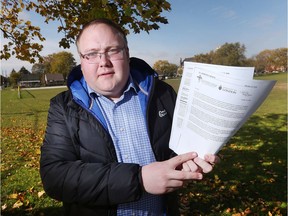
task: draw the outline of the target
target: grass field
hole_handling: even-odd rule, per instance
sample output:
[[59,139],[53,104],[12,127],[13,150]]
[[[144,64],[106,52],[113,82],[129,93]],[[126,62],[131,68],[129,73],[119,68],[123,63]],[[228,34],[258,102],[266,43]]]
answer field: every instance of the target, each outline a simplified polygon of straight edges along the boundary
[[[181,209],[183,215],[231,215],[235,216],[250,215],[287,215],[287,102],[287,74],[277,74],[269,76],[257,77],[257,79],[276,79],[277,83],[271,93],[263,104],[257,111],[221,151],[222,160],[220,164],[216,166],[213,172],[205,176],[204,181],[191,183],[180,191]],[[42,216],[61,215],[61,203],[51,199],[44,193],[39,176],[39,164],[40,148],[43,138],[46,124],[47,112],[50,98],[64,89],[28,90],[21,90],[21,98],[19,100],[17,90],[1,90],[1,215],[24,216],[37,215]],[[179,84],[179,80],[167,80],[177,91]]]

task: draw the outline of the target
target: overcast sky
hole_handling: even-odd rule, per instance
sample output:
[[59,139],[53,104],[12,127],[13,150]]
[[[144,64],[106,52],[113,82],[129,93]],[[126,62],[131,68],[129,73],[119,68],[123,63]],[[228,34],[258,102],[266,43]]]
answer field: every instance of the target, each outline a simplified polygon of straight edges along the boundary
[[[274,49],[283,47],[287,47],[287,0],[168,0],[171,4],[172,10],[163,14],[168,20],[169,24],[164,25],[160,25],[160,29],[152,31],[148,34],[145,32],[138,34],[132,34],[128,35],[128,43],[130,51],[130,55],[144,59],[152,66],[157,60],[167,60],[171,63],[179,64],[180,58],[184,58],[191,57],[197,54],[206,53],[226,43],[234,43],[238,42],[246,46],[246,57],[250,57],[257,54],[261,51],[267,49]],[[40,26],[42,33],[47,40],[43,43],[45,49],[40,53],[44,56],[64,50],[58,47],[58,43],[63,34],[57,34],[57,23],[53,23],[45,24],[42,18],[30,12],[30,13],[21,14],[23,18],[32,20],[32,24]],[[32,65],[24,61],[17,60],[13,57],[7,61],[1,60],[1,74],[8,75],[13,68],[17,71],[23,66],[31,72]],[[65,49],[73,54],[78,64],[79,58],[74,44],[72,44],[70,49]],[[6,41],[1,39],[1,45]]]

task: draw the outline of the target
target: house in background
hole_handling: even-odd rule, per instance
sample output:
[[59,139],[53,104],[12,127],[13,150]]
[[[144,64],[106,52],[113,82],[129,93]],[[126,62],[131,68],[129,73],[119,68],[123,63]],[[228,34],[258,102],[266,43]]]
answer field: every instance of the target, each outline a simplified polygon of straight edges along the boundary
[[58,73],[59,74],[45,74],[44,79],[45,85],[48,86],[63,85],[65,82],[63,75]]
[[18,86],[23,87],[37,87],[41,86],[40,75],[38,74],[22,74],[19,81],[18,82]]
[[0,76],[0,89],[3,89],[8,86],[8,78],[1,75]]

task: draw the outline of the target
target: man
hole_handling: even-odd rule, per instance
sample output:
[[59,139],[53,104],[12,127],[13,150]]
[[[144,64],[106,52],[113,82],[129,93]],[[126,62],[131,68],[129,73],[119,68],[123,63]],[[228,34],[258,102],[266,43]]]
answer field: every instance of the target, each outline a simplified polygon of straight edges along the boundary
[[217,159],[215,155],[209,155],[203,160],[197,157],[197,153],[193,152],[177,156],[168,146],[176,95],[172,87],[157,79],[156,73],[143,60],[129,57],[129,51],[126,36],[120,27],[106,19],[98,19],[90,22],[84,26],[77,38],[77,46],[81,61],[81,68],[78,66],[71,71],[67,82],[69,90],[58,95],[51,100],[45,137],[41,150],[40,173],[46,193],[53,198],[62,201],[66,215],[84,216],[115,215],[178,215],[174,191],[183,186],[186,181],[202,179],[202,173],[210,172]]

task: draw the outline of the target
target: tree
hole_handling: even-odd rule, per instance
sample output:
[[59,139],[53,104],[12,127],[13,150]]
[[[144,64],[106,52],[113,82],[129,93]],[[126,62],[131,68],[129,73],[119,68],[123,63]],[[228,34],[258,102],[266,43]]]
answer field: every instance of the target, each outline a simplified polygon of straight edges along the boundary
[[271,60],[272,52],[273,51],[266,49],[268,50],[265,50],[261,51],[257,56],[256,54],[255,61],[255,68],[257,73],[263,73],[268,70],[268,65],[271,65],[272,63],[272,58]]
[[43,57],[43,62],[41,63],[37,63],[32,66],[32,73],[41,73],[45,74],[50,73],[59,73],[64,75],[62,76],[66,79],[68,74],[71,70],[72,68],[76,66],[76,62],[74,58],[72,53],[63,51],[62,52],[54,53]]
[[46,71],[46,69],[45,64],[41,63],[36,63],[34,64],[33,65],[31,70],[32,72],[32,74],[38,74],[45,73]]
[[44,41],[45,39],[40,32],[40,28],[32,24],[31,21],[27,21],[19,18],[19,13],[26,11],[33,11],[45,18],[47,24],[52,21],[59,21],[58,32],[63,32],[65,36],[59,41],[59,47],[68,48],[74,42],[79,30],[83,24],[93,19],[106,17],[111,19],[123,27],[128,35],[130,29],[135,33],[142,31],[148,32],[154,29],[159,29],[159,23],[168,24],[167,19],[161,15],[162,11],[171,11],[170,4],[165,0],[103,0],[77,0],[71,1],[65,0],[61,1],[47,0],[24,1],[8,0],[2,0],[1,29],[4,38],[8,38],[9,42],[3,45],[0,55],[0,59],[9,59],[12,55],[16,55],[16,58],[29,61],[31,63],[35,63],[37,59],[42,61],[43,57],[38,53],[43,49],[43,45],[37,42],[32,42],[36,40]]
[[269,50],[267,49],[260,52],[255,58],[255,63],[256,71],[259,73],[267,72],[270,73],[274,71],[287,71],[287,56],[288,48],[278,48],[280,49]]
[[16,86],[21,77],[21,76],[19,72],[18,73],[13,69],[10,74],[9,78],[9,82],[10,82],[12,86]]
[[209,52],[211,53],[201,54],[199,54],[192,57],[192,61],[197,62],[211,64],[212,62],[213,55],[213,51]]
[[280,48],[273,50],[271,58],[272,58],[272,62],[274,66],[274,70],[280,70],[284,72],[287,72],[287,60],[288,48]]
[[236,43],[226,43],[214,51],[212,58],[212,63],[215,64],[225,65],[232,66],[244,66],[245,64],[246,57],[245,56],[245,51],[246,49],[244,45],[242,45],[238,42]]
[[182,76],[183,74],[183,67],[178,67],[177,72],[177,76]]
[[224,65],[233,66],[251,66],[252,61],[247,59],[246,60],[245,53],[244,55],[246,49],[245,46],[237,42],[238,43],[226,43],[215,50],[213,50],[208,53],[202,54],[198,54],[192,57],[191,61],[203,63],[214,64]]
[[67,52],[63,51],[64,52],[53,53],[55,54],[50,55],[50,60],[51,58],[50,65],[50,73],[59,73],[63,74],[64,79],[66,79],[68,74],[75,65],[76,67],[76,63],[72,53]]
[[153,69],[158,72],[160,76],[161,75],[165,77],[167,77],[165,76],[171,77],[175,75],[176,75],[178,67],[176,64],[172,64],[170,63],[166,60],[160,60],[156,62],[155,62],[153,66]]

